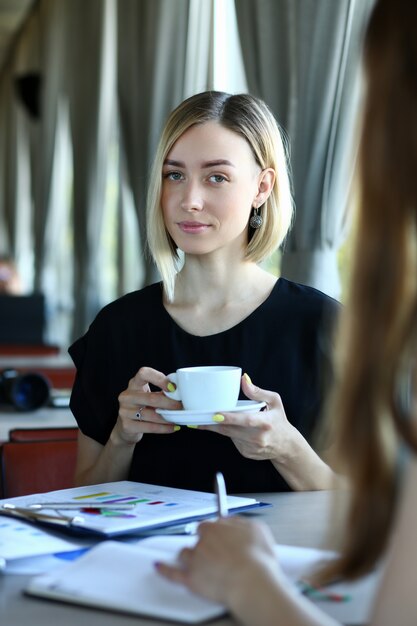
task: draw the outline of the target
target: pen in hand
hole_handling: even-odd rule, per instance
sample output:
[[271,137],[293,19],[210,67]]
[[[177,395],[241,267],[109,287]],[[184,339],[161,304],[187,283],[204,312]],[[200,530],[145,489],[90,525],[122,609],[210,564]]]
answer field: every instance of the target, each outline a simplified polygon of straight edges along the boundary
[[225,517],[228,515],[227,495],[224,477],[221,472],[217,472],[215,478],[215,491],[217,499],[218,518]]

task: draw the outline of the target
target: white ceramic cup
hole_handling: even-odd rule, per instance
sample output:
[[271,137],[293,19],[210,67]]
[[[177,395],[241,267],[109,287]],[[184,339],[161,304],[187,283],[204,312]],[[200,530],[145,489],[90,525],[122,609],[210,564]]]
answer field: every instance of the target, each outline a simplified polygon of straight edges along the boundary
[[182,401],[185,410],[221,411],[232,410],[236,408],[239,395],[242,372],[241,368],[233,366],[200,366],[181,368],[174,373],[169,374],[168,378],[177,386],[174,392],[164,391],[165,395],[173,399]]

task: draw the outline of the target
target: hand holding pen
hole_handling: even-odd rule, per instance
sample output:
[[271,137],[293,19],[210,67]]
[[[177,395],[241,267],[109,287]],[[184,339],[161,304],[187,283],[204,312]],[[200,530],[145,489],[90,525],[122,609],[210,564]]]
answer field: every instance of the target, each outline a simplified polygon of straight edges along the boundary
[[[317,587],[305,581],[299,581],[298,586],[303,594],[313,600],[337,602],[345,602],[350,600],[350,596],[338,593],[334,591]],[[227,517],[228,513],[227,499],[227,495],[224,477],[222,473],[218,472],[215,477],[215,490],[217,501],[218,517],[221,518]]]
[[[215,475],[215,488],[218,519],[202,522],[198,526],[198,539],[193,547],[187,547],[181,550],[175,563],[159,563],[155,564],[158,571],[168,579],[183,584],[192,591],[211,599],[229,606],[229,598],[235,593],[237,588],[241,588],[243,595],[248,594],[244,587],[238,583],[241,575],[246,581],[248,568],[253,569],[255,581],[259,576],[259,565],[269,558],[271,565],[270,570],[277,566],[272,534],[266,526],[240,516],[228,515],[227,496],[224,479],[221,473]],[[262,558],[257,558],[258,553]]]

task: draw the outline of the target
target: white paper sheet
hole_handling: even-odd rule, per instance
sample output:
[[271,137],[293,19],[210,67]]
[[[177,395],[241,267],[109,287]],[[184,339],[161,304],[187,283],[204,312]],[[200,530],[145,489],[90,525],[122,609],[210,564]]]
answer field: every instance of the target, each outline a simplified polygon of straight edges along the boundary
[[15,519],[4,516],[0,516],[0,557],[6,561],[18,559],[26,557],[31,557],[62,552],[69,552],[96,542],[92,542],[84,539],[62,538],[53,533],[44,530],[31,524]]
[[[115,482],[13,498],[8,500],[0,500],[0,506],[7,502],[19,507],[27,507],[32,504],[45,504],[53,502],[71,502],[79,504],[81,511],[72,510],[70,515],[78,520],[71,524],[72,528],[80,530],[85,529],[95,531],[109,537],[124,533],[143,530],[195,518],[213,515],[217,513],[217,504],[215,495],[211,493],[172,488],[129,481]],[[134,503],[134,509],[126,511],[104,511],[88,512],[88,501],[108,503],[122,502],[126,504]],[[259,504],[255,499],[233,496],[228,496],[227,501],[229,509],[250,508]],[[45,512],[58,518],[60,514],[46,509]],[[61,514],[69,513],[62,508]]]
[[[195,544],[196,537],[175,537],[163,536],[142,540],[137,545],[110,541],[102,542],[78,560],[50,574],[35,578],[30,583],[28,590],[32,594],[80,604],[189,623],[196,623],[222,614],[222,607],[189,592],[181,586],[165,580],[155,571],[154,564],[157,560],[172,561],[182,547]],[[343,602],[311,600],[324,611],[342,623],[352,625],[365,624],[368,620],[379,574],[374,573],[354,583],[340,583],[327,588],[342,595],[348,595],[350,600]],[[324,559],[332,558],[335,553],[307,548],[279,545],[275,548],[277,556],[291,584],[304,577],[320,565]]]

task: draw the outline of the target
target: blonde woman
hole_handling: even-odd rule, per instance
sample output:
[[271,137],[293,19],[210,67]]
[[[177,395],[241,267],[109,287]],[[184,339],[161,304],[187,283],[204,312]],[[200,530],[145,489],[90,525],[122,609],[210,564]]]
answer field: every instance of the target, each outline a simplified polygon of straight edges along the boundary
[[[360,206],[349,304],[344,311],[338,363],[338,386],[330,410],[337,432],[336,441],[341,470],[351,477],[352,503],[346,527],[344,548],[340,557],[322,575],[323,579],[353,578],[366,572],[383,557],[385,571],[370,621],[373,626],[415,626],[417,622],[417,403],[415,358],[417,347],[417,136],[417,3],[406,0],[379,0],[374,8],[365,39],[365,65],[367,84],[359,167]],[[200,526],[200,540],[195,550],[182,552],[182,567],[159,566],[161,573],[227,606],[242,625],[253,626],[336,626],[336,622],[291,590],[287,585],[274,555],[271,536],[266,527],[240,519],[230,519]]]
[[[232,95],[220,92],[204,92],[185,100],[169,116],[160,141],[150,179],[148,199],[148,244],[163,281],[130,294],[102,309],[86,334],[69,349],[78,370],[70,404],[80,429],[76,482],[82,484],[127,479],[193,489],[212,490],[214,472],[223,471],[231,492],[329,488],[333,473],[310,445],[328,381],[332,321],[338,308],[337,303],[317,290],[277,278],[258,265],[283,242],[291,223],[293,210],[285,149],[278,125],[265,103],[249,95]],[[247,399],[268,404],[265,411],[223,412],[213,416],[213,425],[179,429],[159,415],[155,409],[181,409],[181,405],[162,394],[168,384],[167,374],[187,365],[233,365],[242,367],[241,391]]]

